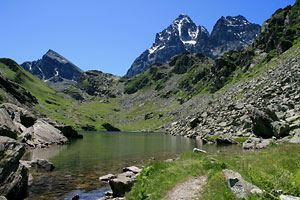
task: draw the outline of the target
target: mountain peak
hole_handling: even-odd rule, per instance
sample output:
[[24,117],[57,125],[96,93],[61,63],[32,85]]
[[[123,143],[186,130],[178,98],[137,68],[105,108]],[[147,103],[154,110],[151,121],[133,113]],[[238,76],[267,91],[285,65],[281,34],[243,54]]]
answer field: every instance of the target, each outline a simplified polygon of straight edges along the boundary
[[180,14],[168,27],[161,32],[157,33],[155,40],[151,48],[143,52],[133,63],[127,73],[128,78],[136,74],[144,72],[155,62],[165,64],[174,56],[184,52],[197,53],[202,53],[212,58],[216,58],[222,55],[229,50],[238,50],[250,44],[258,35],[260,31],[260,26],[248,22],[244,17],[240,15],[233,17],[229,16],[220,18],[214,27],[212,34],[210,35],[205,27],[196,25],[187,14]]
[[77,81],[82,73],[83,71],[68,60],[53,50],[49,49],[46,54],[43,55],[42,59],[40,59],[36,61],[30,62],[26,62],[21,65],[25,70],[45,81],[49,80],[54,77],[60,77],[69,80]]

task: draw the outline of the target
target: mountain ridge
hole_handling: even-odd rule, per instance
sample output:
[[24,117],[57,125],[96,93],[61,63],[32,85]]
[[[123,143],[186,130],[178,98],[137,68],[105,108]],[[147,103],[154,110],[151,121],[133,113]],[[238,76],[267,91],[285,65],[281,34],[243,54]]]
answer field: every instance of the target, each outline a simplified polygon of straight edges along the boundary
[[214,59],[222,55],[229,50],[239,50],[250,44],[258,35],[260,31],[260,25],[248,22],[246,18],[240,15],[233,17],[222,17],[218,20],[213,29],[211,35],[204,26],[197,26],[188,15],[180,14],[168,27],[161,32],[157,33],[152,47],[146,50],[138,57],[134,61],[127,73],[126,76],[131,77],[145,71],[154,63],[166,64],[172,57],[186,51],[192,53],[201,53]]
[[21,64],[21,65],[25,70],[41,79],[41,80],[46,81],[51,81],[52,78],[57,77],[71,81],[77,81],[82,73],[83,73],[83,70],[82,70],[67,59],[58,53],[53,50],[49,49],[46,54],[43,55],[42,58],[32,62],[28,61]]

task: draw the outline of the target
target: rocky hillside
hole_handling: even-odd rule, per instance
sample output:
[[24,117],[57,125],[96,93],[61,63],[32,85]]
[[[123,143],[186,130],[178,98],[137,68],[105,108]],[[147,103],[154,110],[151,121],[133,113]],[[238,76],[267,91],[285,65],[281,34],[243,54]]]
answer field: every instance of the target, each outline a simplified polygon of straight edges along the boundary
[[36,76],[42,80],[54,84],[58,82],[65,82],[65,84],[70,85],[78,80],[81,75],[84,72],[76,66],[65,58],[56,52],[52,50],[50,50],[42,57],[43,58],[36,61],[28,62],[24,62],[24,63],[20,65],[27,71]]
[[169,27],[156,35],[155,41],[150,49],[145,51],[136,59],[127,73],[127,77],[131,77],[145,71],[154,63],[158,63],[165,64],[174,56],[184,52],[197,53],[201,53],[212,58],[216,58],[222,55],[229,50],[240,50],[252,43],[255,38],[257,38],[260,31],[260,26],[249,22],[242,16],[230,17],[223,17],[217,21],[211,34],[210,35],[205,27],[195,25],[188,15],[180,15],[177,19],[173,21]]
[[[230,53],[216,60],[216,66],[218,66],[216,73],[224,72],[220,79],[225,79],[225,84],[218,85],[224,81],[213,78],[212,83],[213,94],[210,101],[204,105],[192,108],[189,113],[183,116],[177,121],[167,126],[166,130],[172,134],[203,138],[208,141],[215,140],[222,142],[229,143],[234,142],[232,139],[240,137],[284,138],[284,140],[299,141],[300,115],[299,93],[300,71],[300,49],[299,30],[300,19],[299,14],[300,3],[298,0],[293,7],[289,6],[284,9],[280,9],[268,20],[264,24],[261,35],[255,43],[250,47],[240,52]],[[256,146],[259,141],[247,141],[252,144],[244,143],[247,148],[258,148],[261,146]],[[246,65],[239,65],[234,63],[246,63]],[[213,67],[211,72],[214,72]]]

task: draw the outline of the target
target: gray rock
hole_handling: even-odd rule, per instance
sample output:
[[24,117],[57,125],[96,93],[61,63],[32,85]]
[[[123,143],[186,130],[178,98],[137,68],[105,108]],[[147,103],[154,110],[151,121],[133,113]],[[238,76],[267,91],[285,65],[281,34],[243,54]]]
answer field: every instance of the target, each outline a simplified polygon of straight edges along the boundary
[[292,132],[295,132],[294,136],[288,141],[291,143],[300,143],[300,129],[297,129]]
[[237,142],[235,142],[232,138],[226,137],[219,137],[216,139],[216,143],[219,145],[226,145],[233,144],[237,144]]
[[[55,144],[66,144],[69,140],[63,135],[61,131],[57,129],[45,121],[40,119],[38,119],[33,126],[32,126],[25,130],[23,134],[21,135],[25,135],[27,136],[22,138],[24,142],[31,144],[34,143],[35,147],[39,146]],[[26,138],[29,138],[33,141],[31,141]]]
[[244,108],[244,104],[240,103],[239,102],[236,106],[235,104],[235,108],[238,110],[240,110]]
[[288,195],[280,195],[279,199],[280,197],[280,200],[300,200],[300,198],[298,197],[296,197]]
[[102,181],[107,182],[111,180],[112,179],[116,178],[118,176],[111,174],[107,174],[107,175],[99,177],[99,180]]
[[248,140],[243,143],[243,149],[261,149],[265,148],[269,145],[272,140],[270,139],[263,139],[251,137],[249,137]]
[[0,108],[0,136],[6,136],[11,138],[16,139],[19,132],[17,127],[10,117],[9,113],[3,108]]
[[270,138],[277,135],[277,133],[272,126],[271,122],[277,121],[279,120],[275,113],[272,111],[266,108],[262,109],[252,108],[250,111],[250,117],[252,121],[252,130],[254,134],[260,137],[265,138]]
[[42,119],[48,123],[61,131],[65,137],[70,138],[83,138],[83,135],[79,134],[78,133],[73,127],[66,125],[50,118],[44,118]]
[[240,174],[231,170],[225,169],[222,172],[225,180],[228,184],[228,186],[235,195],[236,197],[241,199],[245,198],[246,199],[252,194],[261,194],[264,192],[256,186],[244,180]]
[[35,159],[37,160],[29,161],[20,161],[24,166],[28,168],[43,169],[47,171],[52,171],[55,167],[52,163],[47,160],[43,159]]
[[73,198],[72,196],[72,200],[79,200],[80,198],[80,197],[77,193]]
[[135,166],[129,166],[131,167],[127,167],[123,169],[123,172],[128,172],[126,171],[132,172],[136,174],[137,174],[139,173],[143,170]]
[[206,154],[208,153],[204,150],[198,148],[194,148],[193,151],[195,153],[202,153]]
[[123,197],[127,191],[128,192],[129,192],[134,184],[134,182],[135,174],[132,172],[127,172],[120,174],[115,178],[109,181],[109,184],[113,192],[113,196],[116,197]]
[[274,131],[275,137],[280,138],[288,135],[290,129],[288,124],[286,122],[280,121],[276,121],[271,123],[272,126]]
[[0,196],[0,200],[7,200],[4,196]]
[[25,198],[27,196],[28,178],[29,174],[28,169],[23,166],[23,165],[19,163],[20,158],[22,157],[25,152],[24,145],[17,142],[17,141],[7,137],[0,136],[0,143],[2,147],[0,154],[0,194],[5,194],[5,196],[8,200],[21,199]]

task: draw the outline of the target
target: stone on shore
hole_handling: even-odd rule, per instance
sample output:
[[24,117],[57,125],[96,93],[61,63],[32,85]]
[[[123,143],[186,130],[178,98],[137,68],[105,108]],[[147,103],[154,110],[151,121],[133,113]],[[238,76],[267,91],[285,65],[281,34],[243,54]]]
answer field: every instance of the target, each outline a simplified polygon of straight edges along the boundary
[[135,166],[129,166],[131,167],[127,167],[123,169],[123,172],[128,172],[126,171],[132,172],[136,174],[137,174],[139,173],[143,170]]
[[250,197],[250,195],[255,194],[261,194],[264,192],[256,186],[244,180],[240,174],[231,170],[225,169],[222,172],[225,180],[228,184],[228,186],[235,195],[237,198],[244,199],[242,198],[246,199]]
[[109,184],[113,192],[113,196],[116,197],[122,197],[126,194],[125,193],[130,191],[134,184],[134,180],[136,176],[136,174],[132,172],[124,172],[124,173],[117,175],[117,178],[111,179],[109,182]]
[[27,196],[28,180],[29,173],[27,168],[22,165],[19,161],[25,152],[24,144],[19,144],[16,140],[6,137],[0,136],[0,161],[1,159],[0,166],[0,194],[5,194],[4,196],[9,200],[22,199]]
[[206,154],[208,153],[204,150],[198,148],[194,148],[193,151],[195,153],[202,153]]
[[69,140],[63,135],[61,131],[57,129],[45,121],[40,119],[38,119],[33,126],[30,127],[23,132],[21,138],[22,142],[26,142],[26,143],[34,145],[34,147],[39,147],[47,146],[53,144],[66,144]]
[[111,174],[107,174],[107,175],[99,177],[99,180],[102,181],[107,182],[112,179],[116,178],[118,176]]

